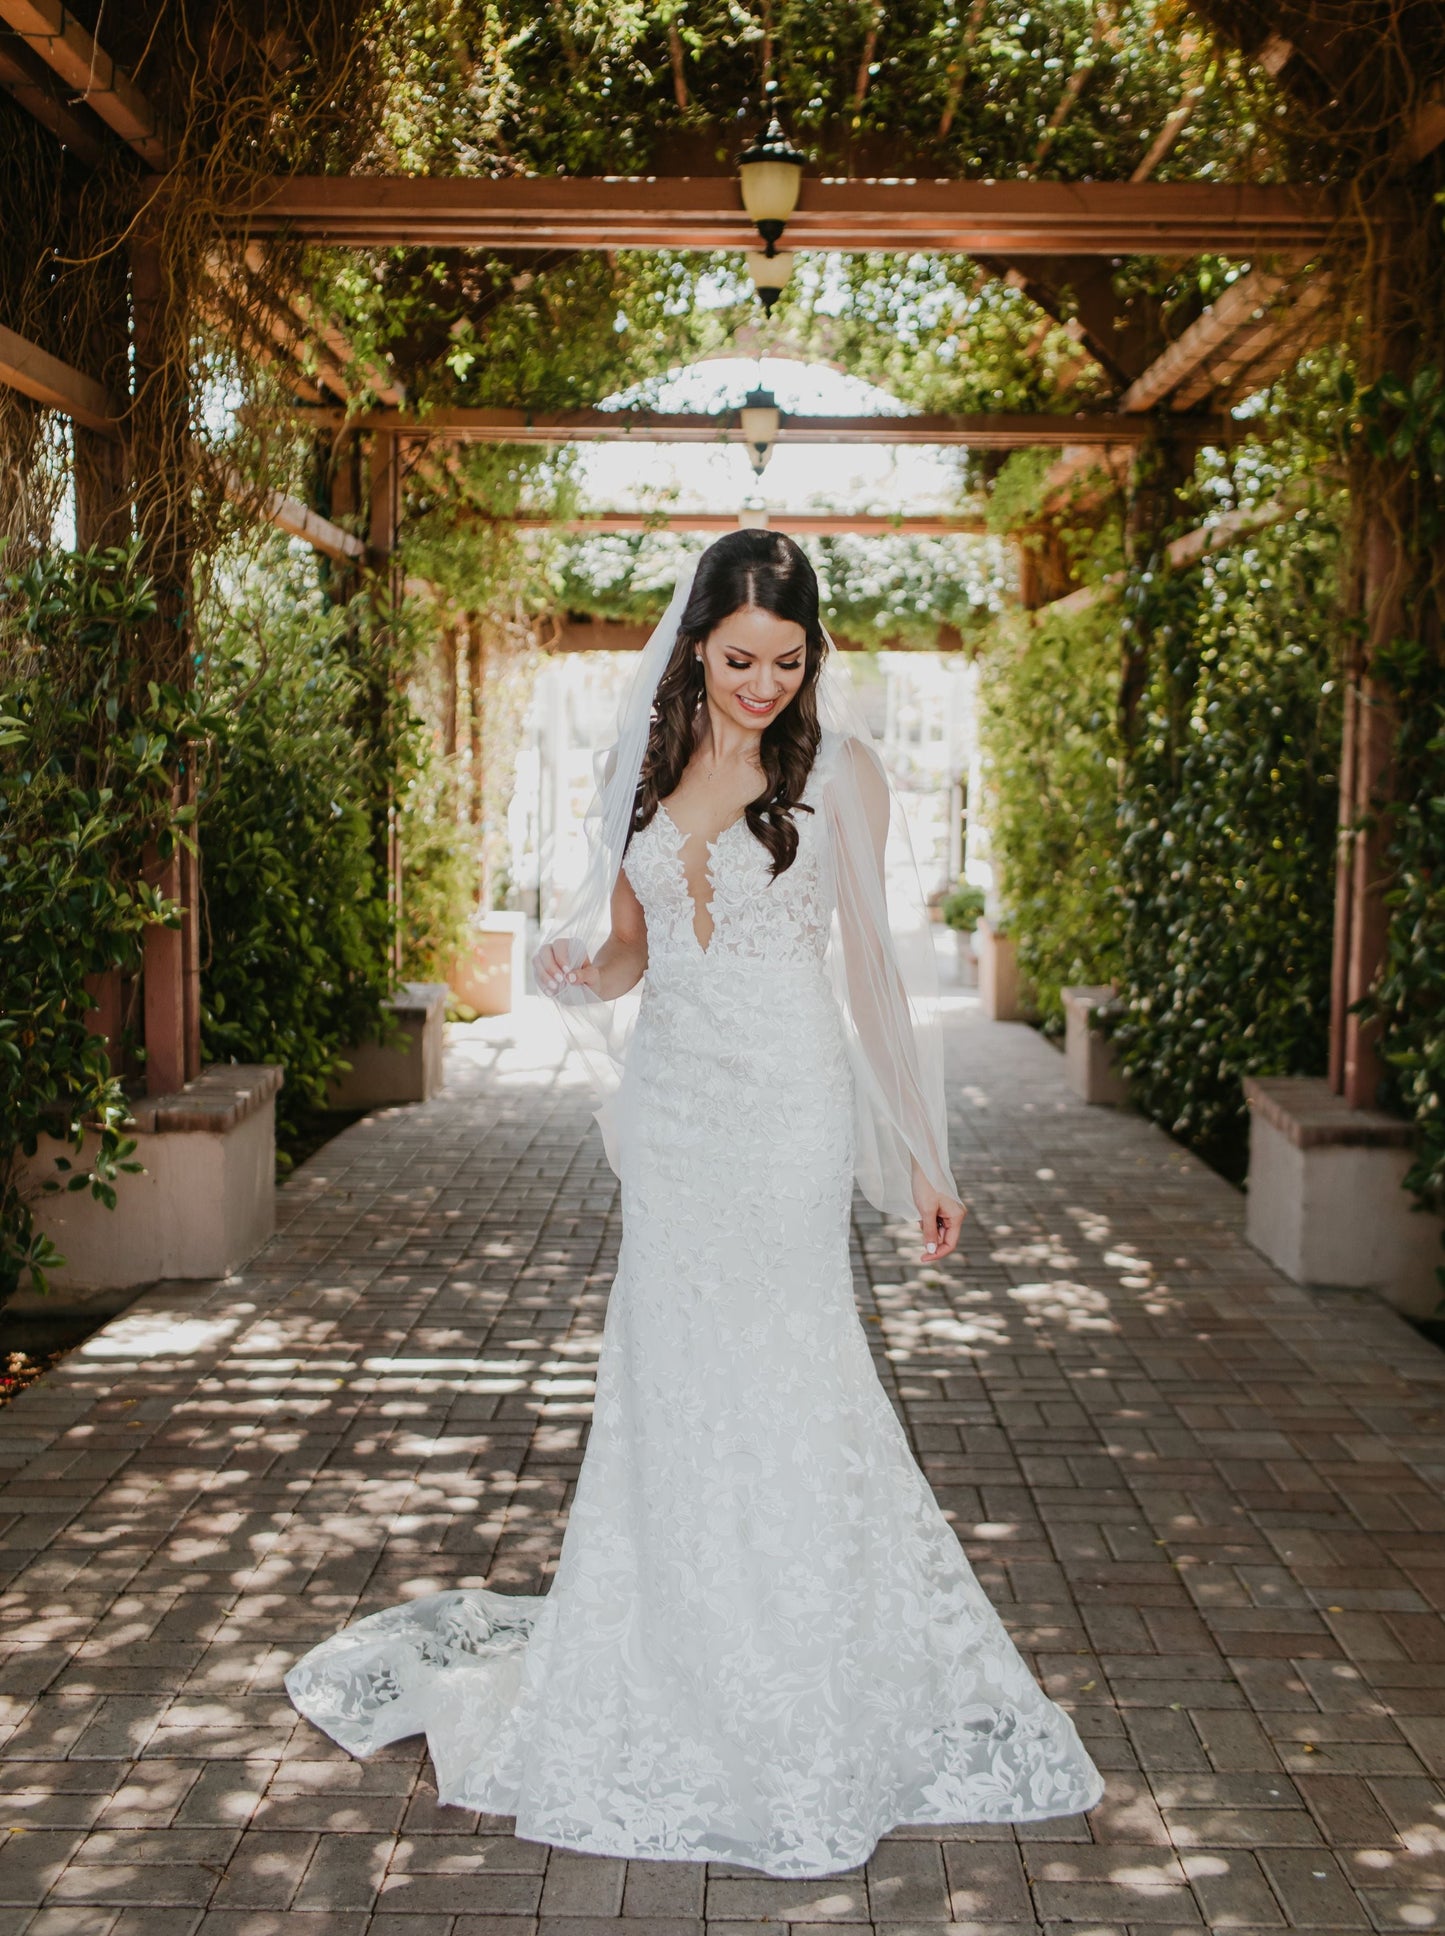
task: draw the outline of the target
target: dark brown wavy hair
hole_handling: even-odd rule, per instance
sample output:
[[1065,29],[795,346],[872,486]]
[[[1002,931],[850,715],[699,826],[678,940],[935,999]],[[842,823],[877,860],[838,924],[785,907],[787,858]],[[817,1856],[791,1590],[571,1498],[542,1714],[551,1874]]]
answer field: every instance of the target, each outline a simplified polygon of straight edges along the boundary
[[697,747],[705,698],[705,673],[696,651],[724,619],[751,606],[803,627],[806,657],[802,684],[787,706],[762,730],[760,752],[765,786],[744,812],[750,830],[771,854],[774,878],[793,864],[799,840],[793,813],[813,810],[801,800],[822,737],[817,712],[817,682],[826,649],[815,570],[797,544],[782,532],[748,529],[726,534],[706,549],[699,561],[672,655],[657,687],[650,735],[634,806],[632,832],[638,832],[652,821],[661,802],[674,793]]

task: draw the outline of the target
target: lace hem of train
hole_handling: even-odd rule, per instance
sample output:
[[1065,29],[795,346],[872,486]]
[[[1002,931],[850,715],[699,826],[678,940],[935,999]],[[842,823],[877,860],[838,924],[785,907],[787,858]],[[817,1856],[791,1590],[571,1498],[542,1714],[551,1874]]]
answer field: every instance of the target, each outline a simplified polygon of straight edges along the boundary
[[[836,1740],[815,1767],[754,1771],[745,1808],[718,1769],[659,1714],[657,1738],[592,1731],[598,1717],[580,1721],[575,1746],[579,1764],[606,1765],[606,1781],[591,1789],[585,1777],[569,1784],[570,1798],[540,1806],[525,1795],[529,1770],[527,1658],[531,1634],[548,1626],[546,1599],[478,1590],[441,1592],[367,1617],[315,1649],[288,1673],[285,1686],[299,1711],[349,1752],[363,1759],[397,1739],[426,1735],[442,1803],[515,1818],[518,1836],[585,1852],[631,1859],[724,1861],[789,1879],[834,1875],[865,1862],[881,1835],[900,1825],[1019,1824],[1087,1811],[1097,1803],[1104,1787],[1067,1717],[1022,1673],[1018,1707],[978,1697],[942,1721],[881,1740],[861,1725],[853,1755],[838,1755]],[[666,1769],[667,1793],[653,1791],[657,1775]],[[947,1712],[948,1689],[940,1686],[941,1711]]]

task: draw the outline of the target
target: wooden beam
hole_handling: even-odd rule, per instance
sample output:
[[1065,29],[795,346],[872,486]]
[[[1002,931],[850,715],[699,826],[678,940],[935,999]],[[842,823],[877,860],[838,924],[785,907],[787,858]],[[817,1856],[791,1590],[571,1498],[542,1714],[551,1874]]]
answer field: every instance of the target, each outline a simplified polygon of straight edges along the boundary
[[[522,409],[440,407],[424,412],[376,411],[351,418],[351,429],[419,440],[442,439],[463,442],[550,444],[613,442],[712,444],[743,441],[736,413],[672,413],[586,409],[547,412]],[[778,444],[830,445],[844,443],[903,445],[953,445],[1008,449],[1040,446],[1137,445],[1152,436],[1152,427],[1138,415],[1041,413],[835,417],[782,414]],[[1227,420],[1204,416],[1179,425],[1180,435],[1199,444],[1219,443],[1231,434]],[[318,421],[340,424],[339,412],[311,412]]]
[[1284,285],[1284,277],[1254,269],[1239,278],[1160,355],[1124,393],[1119,402],[1120,411],[1127,414],[1148,411],[1172,393],[1207,362],[1214,353],[1247,323],[1267,316],[1270,303]]
[[267,367],[283,371],[285,384],[297,398],[309,406],[324,406],[324,394],[314,381],[302,373],[287,350],[279,345],[263,326],[260,317],[246,310],[229,292],[213,281],[203,289],[198,301],[199,313],[220,335],[249,346]]
[[1037,144],[1032,160],[1034,170],[1041,165],[1095,70],[1096,62],[1090,61],[1074,68],[1067,80],[1061,96],[1048,120]]
[[1296,50],[1292,42],[1277,32],[1272,32],[1253,53],[1253,62],[1273,79],[1277,79],[1296,54]]
[[[1259,531],[1278,524],[1293,516],[1299,507],[1299,500],[1287,493],[1268,502],[1226,513],[1209,525],[1197,528],[1170,542],[1165,548],[1165,559],[1171,569],[1186,569],[1208,555],[1227,547]],[[1096,583],[1082,587],[1038,609],[1036,616],[1062,616],[1087,611],[1104,600],[1117,596],[1127,577],[1119,571]]]
[[1216,405],[1262,388],[1291,366],[1316,335],[1331,292],[1327,280],[1318,278],[1303,285],[1288,308],[1278,309],[1242,329],[1178,388],[1171,402],[1175,410],[1192,409],[1207,399]]
[[1115,287],[1115,270],[1107,258],[1075,255],[1050,257],[979,258],[980,263],[1022,293],[1060,324],[1071,318],[1083,327],[1081,345],[1122,389],[1145,369],[1161,345],[1162,334],[1157,321],[1157,304],[1137,294],[1121,299]]
[[[1019,180],[806,180],[786,237],[790,248],[852,251],[909,250],[978,254],[1156,254],[1181,258],[1212,250],[1239,255],[1316,253],[1337,224],[1341,208],[1333,192],[1312,186],[1274,187],[1213,183],[1072,183]],[[734,178],[627,178],[439,179],[423,177],[299,177],[274,179],[229,218],[232,227],[257,236],[284,232],[299,239],[357,247],[415,246],[587,250],[612,248],[747,249],[757,245]]]
[[[362,364],[350,342],[336,324],[313,307],[308,296],[300,290],[290,290],[284,299],[303,327],[318,338],[334,360],[338,376],[346,383],[346,372],[354,366],[360,370],[382,404],[391,407],[400,407],[404,400],[402,389],[392,381],[390,372],[375,364]],[[255,285],[265,287],[273,281],[268,253],[260,243],[250,243],[244,251],[245,265]],[[344,396],[349,394],[349,385],[338,392]]]
[[[639,534],[654,530],[715,534],[748,527],[748,514],[685,512],[654,514],[609,511],[560,520],[528,515],[483,520],[487,523],[522,530],[543,530],[568,535],[604,535]],[[982,517],[932,517],[923,515],[815,514],[788,514],[783,515],[779,526],[795,537],[839,535],[934,537],[984,534],[989,527]],[[755,521],[767,528],[767,521]]]
[[80,21],[58,0],[0,0],[0,17],[67,86],[153,169],[165,170],[172,160],[172,145],[155,110],[127,74],[119,69]]
[[1193,86],[1186,92],[1179,107],[1169,116],[1144,155],[1131,174],[1130,182],[1139,183],[1149,180],[1157,169],[1173,150],[1204,94],[1203,86]]
[[1415,110],[1401,148],[1402,157],[1409,165],[1415,165],[1429,156],[1445,139],[1445,88],[1439,88]]
[[0,383],[25,395],[44,406],[60,411],[86,427],[110,438],[119,438],[122,409],[99,383],[9,329],[0,326]]
[[54,75],[19,38],[8,32],[0,37],[0,84],[22,108],[83,161],[93,167],[104,159],[107,145],[95,123],[83,110],[77,112],[64,97]]
[[1264,529],[1272,527],[1294,516],[1299,504],[1297,497],[1287,493],[1256,506],[1243,508],[1226,513],[1209,525],[1198,528],[1170,542],[1165,548],[1165,555],[1172,569],[1184,569],[1210,554]]
[[271,523],[288,534],[302,539],[318,552],[339,562],[359,562],[365,558],[366,548],[362,540],[319,514],[294,497],[274,491],[267,500],[266,513]]
[[1042,480],[1039,507],[1046,513],[1076,486],[1081,487],[1083,501],[1091,502],[1107,492],[1126,487],[1129,458],[1125,452],[1085,446],[1066,446]]

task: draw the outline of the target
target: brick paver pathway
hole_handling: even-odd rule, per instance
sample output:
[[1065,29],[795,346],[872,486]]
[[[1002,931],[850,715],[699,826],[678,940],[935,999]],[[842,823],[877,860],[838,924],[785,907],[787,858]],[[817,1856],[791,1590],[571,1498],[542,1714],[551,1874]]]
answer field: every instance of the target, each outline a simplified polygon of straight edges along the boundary
[[923,1935],[950,1919],[981,1936],[1125,1931],[1430,1929],[1445,1925],[1444,1356],[1369,1299],[1293,1290],[1247,1248],[1237,1195],[1145,1123],[1070,1101],[1056,1054],[1029,1032],[957,1008],[950,1024],[959,1173],[974,1209],[960,1266],[920,1276],[911,1239],[859,1215],[860,1302],[883,1369],[929,1474],[996,1603],[1052,1692],[1071,1707],[1108,1778],[1107,1799],[1087,1822],[891,1836],[864,1873],[790,1884],[743,1871],[577,1857],[514,1840],[503,1823],[437,1807],[419,1742],[356,1764],[292,1715],[280,1675],[299,1650],[361,1612],[421,1591],[474,1582],[537,1591],[553,1565],[588,1414],[589,1376],[618,1236],[615,1187],[546,1023],[478,1025],[456,1044],[445,1098],[362,1122],[321,1153],[283,1192],[281,1234],[242,1277],[217,1286],[158,1288],[0,1416],[4,1556],[0,1936],[531,1936],[679,1936],[762,1921]]

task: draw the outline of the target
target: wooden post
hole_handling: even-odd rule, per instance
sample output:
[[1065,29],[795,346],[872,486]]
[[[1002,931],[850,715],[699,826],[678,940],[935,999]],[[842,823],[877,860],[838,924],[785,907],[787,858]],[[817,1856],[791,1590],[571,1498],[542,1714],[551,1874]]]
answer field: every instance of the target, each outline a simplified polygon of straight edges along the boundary
[[459,677],[458,652],[458,629],[455,623],[449,623],[442,630],[440,637],[440,666],[442,682],[442,749],[447,758],[454,758],[458,749]]
[[[400,440],[394,435],[372,434],[369,457],[369,552],[375,581],[393,618],[400,608],[403,586],[396,546],[401,516]],[[402,861],[397,804],[389,788],[386,799],[378,803],[377,857],[384,870],[389,905],[393,916],[393,971],[400,975],[402,958]],[[390,695],[378,688],[376,726],[379,734],[384,728],[383,713]]]
[[[468,738],[468,813],[473,841],[480,852],[484,812],[484,701],[485,655],[481,624],[475,615],[468,615],[466,647],[468,703],[467,716]],[[485,908],[488,904],[487,884],[484,877],[485,858],[482,854],[483,867],[478,877],[479,904]]]
[[[1393,692],[1376,667],[1401,627],[1410,566],[1400,525],[1405,504],[1387,500],[1399,483],[1384,459],[1374,474],[1355,479],[1358,500],[1364,504],[1348,602],[1362,621],[1347,670],[1340,779],[1340,853],[1337,868],[1331,1003],[1330,1078],[1352,1108],[1376,1108],[1385,1071],[1378,1047],[1379,1024],[1353,1010],[1375,990],[1386,955],[1391,914],[1385,903],[1390,832],[1386,812],[1397,787],[1394,758],[1398,719]],[[1411,368],[1416,346],[1413,299],[1422,267],[1402,244],[1406,231],[1389,231],[1380,250],[1365,322],[1365,340],[1374,339],[1378,370],[1403,374]]]
[[1342,733],[1339,779],[1328,1072],[1331,1089],[1338,1094],[1344,1094],[1346,1047],[1350,999],[1350,963],[1355,841],[1357,691],[1360,669],[1353,653],[1344,673],[1342,701]]
[[1375,1107],[1383,1074],[1375,1022],[1352,1011],[1373,989],[1385,957],[1390,914],[1385,902],[1388,829],[1383,813],[1393,794],[1393,755],[1397,722],[1392,696],[1372,670],[1377,653],[1388,644],[1399,622],[1405,563],[1399,540],[1380,511],[1370,513],[1364,535],[1365,657],[1346,687],[1348,765],[1341,761],[1342,816],[1346,861],[1336,888],[1345,905],[1336,909],[1335,1011],[1340,1025],[1338,1050],[1332,1042],[1332,1067],[1337,1067],[1340,1091],[1353,1108]]
[[[123,545],[131,534],[126,445],[120,435],[106,435],[73,420],[74,477],[76,544],[82,550]],[[94,311],[82,345],[81,367],[95,379],[110,398],[123,399],[130,390],[131,315],[125,258],[113,251],[90,263],[87,280]]]
[[117,439],[106,437],[77,423],[73,425],[76,545],[79,550],[123,545],[129,535],[130,524],[124,447]]
[[[134,359],[131,459],[137,533],[142,543],[142,563],[154,582],[158,611],[143,635],[141,676],[188,690],[194,678],[191,567],[194,547],[189,489],[190,445],[188,300],[180,266],[155,232],[143,230],[132,240],[130,253]],[[195,861],[177,851],[167,862],[151,855],[145,873],[161,892],[183,904],[180,930],[150,927],[145,933],[143,1005],[147,1091],[153,1095],[177,1090],[200,1070],[199,935],[199,877]],[[189,797],[193,776],[177,774],[177,805]]]
[[[186,946],[183,930],[149,924],[145,930],[143,944],[143,1012],[147,1094],[170,1094],[181,1088],[187,1079],[186,1000]],[[182,890],[179,851],[162,861],[152,848],[147,856],[144,871],[146,881],[167,899],[179,899]]]
[[[348,530],[356,530],[364,502],[361,441],[355,433],[344,430],[333,439],[326,439],[320,452],[319,473],[320,510]],[[333,602],[343,604],[349,601],[359,587],[359,576],[355,562],[324,557],[321,561],[322,578],[327,594]]]
[[[1131,569],[1147,568],[1152,560],[1161,569],[1168,528],[1177,516],[1179,492],[1192,472],[1192,452],[1163,433],[1140,446],[1132,458],[1125,514],[1125,557]],[[1118,709],[1121,734],[1127,743],[1133,738],[1138,704],[1149,678],[1150,639],[1140,634],[1137,628],[1126,635],[1122,652]]]

